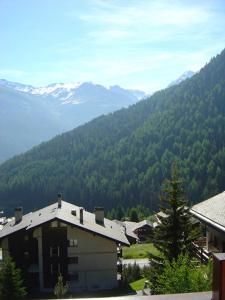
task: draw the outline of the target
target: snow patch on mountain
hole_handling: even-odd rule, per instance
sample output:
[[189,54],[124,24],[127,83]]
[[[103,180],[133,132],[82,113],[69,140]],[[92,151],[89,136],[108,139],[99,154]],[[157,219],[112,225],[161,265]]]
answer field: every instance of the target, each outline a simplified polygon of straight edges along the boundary
[[81,84],[82,83],[54,83],[56,84],[52,84],[45,87],[41,87],[33,88],[32,93],[32,94],[47,95],[51,95],[54,97],[58,97],[63,93],[67,92],[67,93],[78,88]]
[[189,70],[189,71],[184,72],[180,77],[170,83],[168,86],[169,87],[180,84],[182,82],[187,79],[192,77],[195,73],[195,72]]
[[62,102],[61,101],[61,105],[70,104],[75,105],[80,104],[85,102],[83,101],[74,99],[72,100],[66,100]]

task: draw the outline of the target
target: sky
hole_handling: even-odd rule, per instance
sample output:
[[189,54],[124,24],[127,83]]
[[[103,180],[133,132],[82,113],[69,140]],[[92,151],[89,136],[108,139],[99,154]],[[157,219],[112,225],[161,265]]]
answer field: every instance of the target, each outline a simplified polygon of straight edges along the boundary
[[0,78],[37,86],[43,86],[58,82],[82,82],[89,81],[107,86],[119,85],[125,88],[139,89],[149,93],[163,88],[187,70],[197,71],[225,48],[225,0],[99,0],[0,0]]

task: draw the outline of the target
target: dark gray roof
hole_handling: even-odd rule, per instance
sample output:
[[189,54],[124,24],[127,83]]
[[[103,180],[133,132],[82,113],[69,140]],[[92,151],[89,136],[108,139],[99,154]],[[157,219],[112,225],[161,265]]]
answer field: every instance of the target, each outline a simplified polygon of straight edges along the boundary
[[[78,227],[84,230],[93,232],[102,236],[116,241],[117,242],[129,245],[129,243],[123,231],[119,225],[114,222],[104,218],[104,225],[97,224],[95,221],[95,214],[87,211],[83,209],[83,224],[80,223],[80,207],[77,206],[64,201],[63,200],[61,208],[58,208],[58,203],[55,203],[37,211],[26,214],[19,223],[15,224],[15,219],[13,218],[2,227],[0,231],[0,238],[4,237],[17,231],[23,229],[28,230],[38,226],[42,224],[52,220],[57,219],[70,224],[74,226]],[[71,211],[76,211],[76,216],[72,215]]]
[[221,230],[225,231],[225,191],[221,193],[198,204],[194,205],[190,210],[191,213],[196,217],[202,221],[216,227]]

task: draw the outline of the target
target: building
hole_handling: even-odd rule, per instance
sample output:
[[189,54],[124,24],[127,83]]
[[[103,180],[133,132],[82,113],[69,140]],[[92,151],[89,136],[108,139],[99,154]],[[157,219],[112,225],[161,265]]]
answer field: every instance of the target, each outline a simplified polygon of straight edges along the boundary
[[190,210],[193,216],[206,226],[206,238],[205,247],[208,252],[225,252],[225,191],[213,197],[193,206]]
[[114,222],[122,227],[127,238],[131,245],[132,244],[139,242],[146,242],[146,241],[149,237],[149,236],[153,229],[153,224],[148,220],[144,220],[139,222],[127,221],[122,221],[114,220]]
[[15,217],[4,221],[1,225],[0,237],[3,259],[10,254],[18,267],[26,271],[28,275],[30,283],[34,286],[39,286],[41,291],[51,288],[55,285],[59,272],[60,272],[65,280],[69,281],[70,289],[75,290],[110,289],[117,286],[117,245],[130,245],[121,227],[104,217],[104,212],[102,208],[96,208],[94,213],[88,212],[82,208],[64,201],[59,197],[58,202],[37,211],[23,215],[22,208],[15,209]]

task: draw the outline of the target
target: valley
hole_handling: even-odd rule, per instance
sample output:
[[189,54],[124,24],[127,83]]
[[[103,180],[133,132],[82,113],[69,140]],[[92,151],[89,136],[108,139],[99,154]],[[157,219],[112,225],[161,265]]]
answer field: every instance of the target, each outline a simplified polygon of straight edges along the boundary
[[191,203],[196,203],[224,189],[225,172],[223,167],[225,162],[225,146],[224,142],[225,120],[224,100],[225,96],[225,50],[219,55],[213,58],[200,72],[178,84],[157,92],[150,97],[131,106],[98,118],[59,136],[34,148],[26,153],[8,161],[0,166],[0,191],[1,205],[4,210],[9,210],[16,206],[21,205],[27,210],[33,210],[54,200],[57,191],[62,191],[66,200],[85,206],[90,210],[96,205],[103,206],[107,211],[117,206],[130,207],[141,204],[153,211],[158,210],[158,202],[161,184],[169,176],[172,163],[176,161],[181,171],[187,196]]

